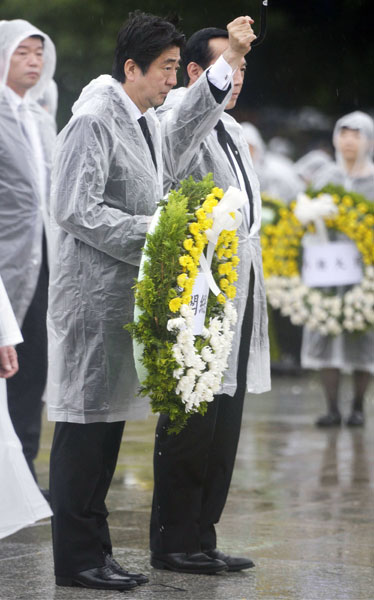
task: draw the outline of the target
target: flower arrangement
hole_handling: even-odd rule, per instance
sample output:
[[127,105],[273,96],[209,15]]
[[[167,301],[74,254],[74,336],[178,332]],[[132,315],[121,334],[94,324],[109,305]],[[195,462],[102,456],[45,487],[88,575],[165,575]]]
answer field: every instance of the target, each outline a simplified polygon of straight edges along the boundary
[[263,262],[268,299],[273,308],[278,308],[284,316],[288,316],[295,325],[304,325],[325,335],[337,335],[344,331],[361,332],[374,325],[374,203],[368,201],[361,195],[346,191],[341,187],[329,185],[317,193],[309,192],[309,196],[318,200],[330,199],[335,206],[335,210],[324,218],[325,226],[330,230],[343,234],[355,243],[361,255],[363,266],[363,277],[359,285],[349,286],[343,294],[338,294],[335,288],[310,288],[303,283],[300,274],[302,259],[302,238],[307,233],[315,234],[316,228],[314,222],[303,226],[295,214],[295,202],[288,207],[280,209],[278,223],[264,226],[262,234]]
[[280,217],[280,211],[282,208],[286,208],[286,204],[282,201],[272,197],[264,193],[261,194],[262,213],[262,217],[261,221],[262,225],[262,228],[269,224],[273,225],[273,224],[277,223]]
[[[194,287],[202,261],[214,228],[215,214],[224,195],[222,190],[214,186],[212,178],[209,174],[199,183],[190,178],[182,182],[179,189],[170,191],[167,201],[162,201],[158,210],[157,224],[149,231],[143,254],[141,273],[136,284],[136,309],[138,313],[133,323],[128,327],[134,338],[134,344],[141,344],[140,366],[138,370],[142,394],[150,397],[153,412],[168,414],[171,423],[169,433],[179,433],[192,413],[198,412],[204,414],[207,409],[207,404],[219,390],[231,347],[233,334],[232,329],[237,317],[232,301],[236,294],[238,238],[234,229],[223,229],[217,234],[212,253],[211,274],[217,287],[216,293],[208,292],[206,300],[206,313],[201,333],[194,334],[194,320],[196,311]],[[234,212],[230,213],[230,221],[234,222]]]

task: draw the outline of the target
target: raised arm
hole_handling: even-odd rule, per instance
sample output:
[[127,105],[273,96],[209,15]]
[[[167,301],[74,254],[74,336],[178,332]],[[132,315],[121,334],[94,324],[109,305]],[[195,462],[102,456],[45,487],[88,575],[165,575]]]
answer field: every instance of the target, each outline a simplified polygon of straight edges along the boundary
[[166,102],[157,112],[162,126],[162,132],[165,170],[165,192],[189,173],[194,158],[198,153],[200,145],[218,122],[231,96],[231,84],[234,71],[239,68],[245,55],[250,51],[252,41],[256,38],[251,27],[253,20],[249,17],[239,17],[227,25],[228,35],[228,46],[219,57],[214,57],[211,64],[205,71],[196,63],[192,62],[187,65],[187,70],[191,84],[186,91],[179,90],[171,94],[171,100]]

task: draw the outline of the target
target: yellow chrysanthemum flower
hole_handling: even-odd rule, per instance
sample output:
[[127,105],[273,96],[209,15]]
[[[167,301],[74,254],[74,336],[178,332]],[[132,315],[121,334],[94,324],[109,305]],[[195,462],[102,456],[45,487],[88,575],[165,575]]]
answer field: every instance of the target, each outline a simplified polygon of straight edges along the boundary
[[195,236],[199,235],[200,229],[199,224],[195,222],[189,225],[189,230],[191,234]]
[[181,273],[177,278],[177,283],[179,287],[184,288],[187,278],[187,274],[185,273]]
[[227,288],[226,293],[229,299],[231,299],[235,298],[236,294],[236,290],[235,286],[231,285]]
[[180,308],[182,304],[182,302],[181,298],[177,297],[170,300],[169,305],[169,309],[173,312],[177,312]]
[[183,247],[188,251],[190,252],[193,247],[193,240],[190,238],[186,238],[183,243]]
[[215,187],[212,189],[212,193],[216,198],[221,199],[223,197],[224,193],[222,189],[217,187]]
[[231,272],[227,274],[227,277],[230,283],[232,283],[238,280],[238,276],[236,271],[232,270]]

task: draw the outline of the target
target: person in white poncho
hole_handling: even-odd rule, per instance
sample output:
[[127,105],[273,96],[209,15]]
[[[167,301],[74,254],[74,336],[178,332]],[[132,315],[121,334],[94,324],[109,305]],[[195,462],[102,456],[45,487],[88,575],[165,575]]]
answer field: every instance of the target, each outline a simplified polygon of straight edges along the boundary
[[[165,192],[191,174],[197,181],[211,171],[216,185],[226,190],[231,185],[245,193],[247,200],[242,210],[243,222],[238,231],[240,260],[235,304],[238,314],[233,344],[220,390],[208,407],[206,415],[193,414],[185,427],[177,436],[166,433],[169,423],[167,415],[160,415],[156,431],[154,458],[155,484],[151,522],[151,564],[157,568],[190,573],[211,573],[226,569],[237,571],[255,566],[251,558],[231,556],[218,549],[215,529],[225,505],[232,475],[240,432],[243,404],[246,391],[259,394],[270,389],[268,326],[259,234],[261,219],[261,203],[258,183],[247,144],[240,126],[225,110],[234,107],[242,87],[246,65],[245,55],[249,52],[254,36],[250,17],[238,17],[227,26],[228,31],[210,27],[195,33],[187,43],[183,58],[184,75],[187,86],[171,92],[165,103],[157,111],[162,127],[165,170]],[[201,115],[207,113],[206,119],[200,124]]]
[[24,455],[36,480],[33,462],[38,452],[41,422],[42,397],[46,382],[47,366],[47,342],[46,319],[48,288],[48,269],[46,235],[48,237],[50,168],[55,135],[55,125],[53,119],[38,105],[37,100],[50,84],[54,72],[56,59],[54,45],[47,35],[26,21],[19,19],[0,22],[0,271],[24,339],[19,351],[20,370],[7,384],[10,416],[18,436],[22,442]]
[[132,14],[118,36],[112,77],[105,74],[87,84],[73,108],[73,116],[58,138],[53,174],[51,227],[53,256],[51,270],[48,321],[50,357],[48,392],[48,417],[56,422],[50,462],[50,484],[56,585],[125,590],[148,581],[143,574],[124,571],[113,557],[105,501],[117,462],[125,420],[143,418],[149,413],[148,401],[137,396],[139,384],[134,367],[132,339],[123,326],[133,321],[134,301],[133,289],[147,232],[158,201],[163,197],[162,182],[163,175],[160,128],[153,107],[161,105],[176,82],[176,71],[184,36],[169,22],[154,16],[136,12]]
[[0,538],[3,538],[40,519],[51,516],[52,513],[49,506],[43,497],[34,480],[22,451],[22,446],[14,430],[8,412],[5,379],[9,380],[18,370],[17,354],[14,345],[19,344],[23,341],[15,316],[13,312],[3,283],[0,276]]
[[255,170],[260,182],[261,193],[289,204],[304,187],[296,175],[291,161],[280,155],[268,151],[258,129],[252,124],[248,122],[242,122],[243,134],[249,146]]
[[[315,331],[304,329],[301,360],[303,367],[320,370],[323,388],[326,398],[328,412],[317,420],[316,425],[322,427],[340,426],[342,420],[339,405],[339,387],[342,371],[353,373],[353,395],[350,414],[346,421],[347,426],[362,426],[364,422],[364,400],[371,376],[374,372],[374,333],[372,329],[364,333],[354,334],[346,332],[337,336],[324,336]],[[374,123],[370,116],[360,111],[355,111],[338,120],[334,129],[333,140],[336,152],[336,162],[328,164],[319,170],[313,182],[313,188],[319,189],[328,184],[342,185],[346,190],[362,194],[369,200],[374,200],[374,165],[373,161],[374,143]]]

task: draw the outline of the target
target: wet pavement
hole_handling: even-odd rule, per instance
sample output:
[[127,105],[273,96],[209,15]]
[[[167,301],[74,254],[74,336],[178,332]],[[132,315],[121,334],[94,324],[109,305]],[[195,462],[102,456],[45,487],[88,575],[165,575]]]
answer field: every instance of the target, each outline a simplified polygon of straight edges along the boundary
[[[302,377],[273,377],[273,390],[267,394],[247,397],[239,450],[231,490],[223,517],[218,527],[219,547],[227,552],[251,557],[257,563],[255,568],[239,573],[205,576],[185,575],[153,570],[149,565],[148,526],[152,487],[152,451],[155,417],[126,426],[119,462],[109,496],[110,523],[115,556],[120,563],[142,571],[150,577],[150,584],[125,593],[128,600],[344,600],[374,600],[374,384],[369,392],[366,408],[367,422],[364,429],[352,430],[345,427],[327,431],[316,429],[312,423],[325,409],[318,381],[314,375]],[[113,600],[121,593],[55,587],[54,583],[49,521],[43,521],[0,541],[0,600]],[[49,450],[53,424],[45,423],[37,468],[41,486],[47,487]],[[343,388],[342,408],[345,414],[349,412],[350,384],[348,377]]]

